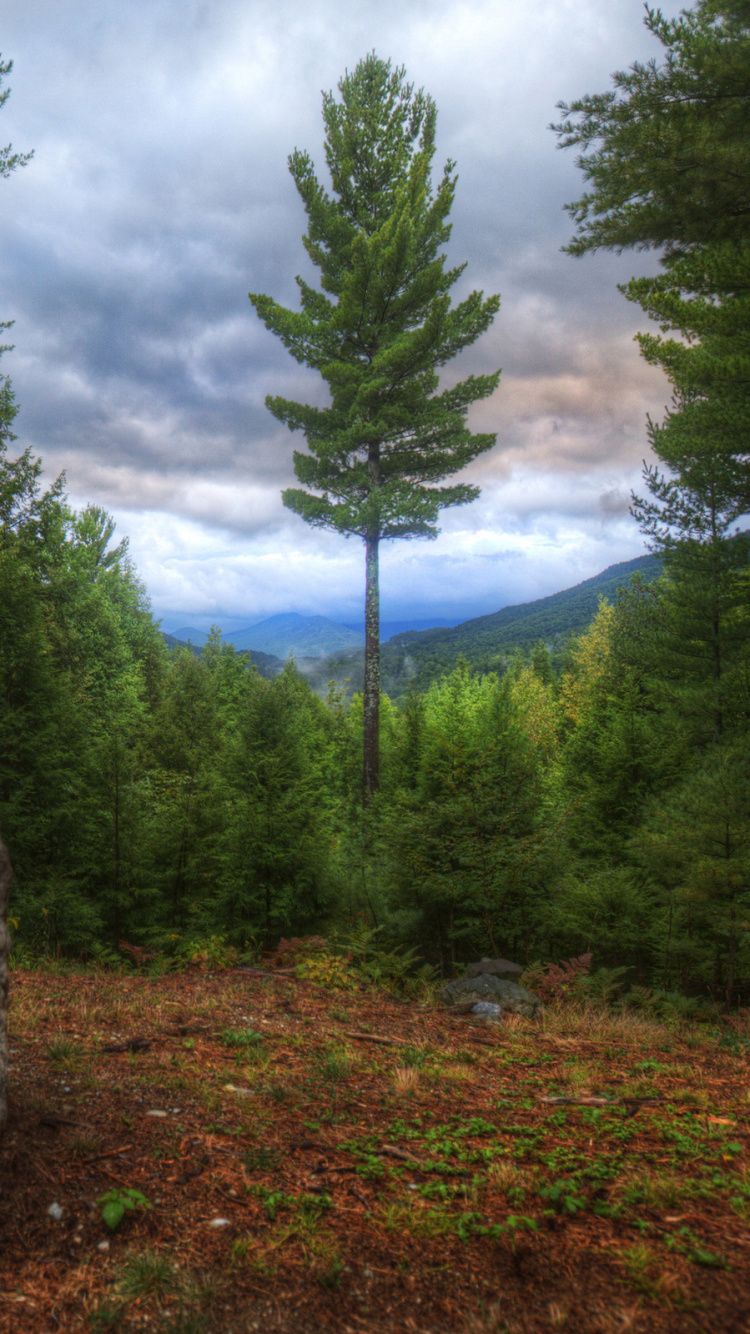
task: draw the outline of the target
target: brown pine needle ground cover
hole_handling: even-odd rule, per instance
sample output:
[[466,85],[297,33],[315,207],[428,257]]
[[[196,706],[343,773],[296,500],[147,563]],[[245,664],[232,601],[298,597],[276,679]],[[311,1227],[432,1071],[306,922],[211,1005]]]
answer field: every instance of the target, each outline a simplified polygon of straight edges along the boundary
[[[0,1330],[21,1334],[55,1331],[152,1331],[156,1334],[242,1334],[253,1330],[487,1334],[601,1334],[750,1331],[750,1119],[748,1047],[723,1050],[713,1035],[593,1011],[549,1010],[541,1024],[522,1021],[489,1027],[382,995],[332,992],[285,976],[272,979],[236,972],[168,977],[57,975],[16,970],[12,980],[12,1103],[8,1129],[0,1144]],[[124,1215],[110,1231],[101,1214],[107,1204]]]

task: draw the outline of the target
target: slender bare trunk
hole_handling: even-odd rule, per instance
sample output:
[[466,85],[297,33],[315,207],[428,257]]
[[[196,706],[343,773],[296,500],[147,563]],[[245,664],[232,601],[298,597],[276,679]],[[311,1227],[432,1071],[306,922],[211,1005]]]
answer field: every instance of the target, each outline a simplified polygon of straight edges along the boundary
[[363,753],[363,804],[366,808],[379,786],[379,710],[380,688],[380,637],[379,584],[379,537],[369,537],[365,539],[366,555],[366,579],[365,624],[366,636],[364,666],[364,722]]
[[114,755],[114,896],[115,940],[120,941],[121,932],[120,894],[121,890],[121,854],[120,805],[121,796],[120,783],[120,770],[119,739],[116,735],[114,739],[115,750]]

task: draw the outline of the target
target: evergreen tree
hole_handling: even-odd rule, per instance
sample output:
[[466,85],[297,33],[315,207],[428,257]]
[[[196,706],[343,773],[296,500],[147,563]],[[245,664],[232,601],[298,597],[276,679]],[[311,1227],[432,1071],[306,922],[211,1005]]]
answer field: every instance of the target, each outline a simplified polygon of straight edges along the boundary
[[661,43],[666,53],[663,62],[637,63],[613,76],[614,90],[559,105],[564,121],[555,127],[561,147],[579,147],[578,163],[592,189],[567,208],[577,224],[577,233],[566,249],[575,256],[597,248],[662,247],[671,255],[685,254],[699,244],[744,241],[750,225],[750,137],[746,131],[750,116],[750,0],[699,0],[694,10],[682,11],[676,19],[666,19],[659,10],[646,7],[645,25]]
[[[737,673],[747,661],[748,538],[735,527],[750,507],[750,245],[738,242],[702,246],[686,257],[665,260],[666,271],[657,277],[632,281],[624,291],[661,325],[662,333],[638,335],[644,357],[666,371],[674,389],[672,409],[660,425],[649,421],[649,439],[664,468],[646,466],[644,475],[650,498],[634,498],[633,511],[670,576],[666,630],[672,629],[671,677],[676,665],[694,698],[687,708],[695,714],[701,692],[712,723],[708,733],[717,741],[748,712]],[[663,336],[675,330],[679,338]]]
[[[750,509],[750,266],[750,219],[747,239],[698,247],[690,256],[665,259],[665,271],[656,277],[633,280],[622,289],[629,300],[637,301],[652,320],[661,326],[661,334],[639,334],[638,339],[644,359],[664,370],[674,388],[675,402],[662,424],[649,423],[649,436],[656,455],[693,491],[707,490],[711,493],[713,511],[723,510],[725,529]],[[678,337],[663,337],[674,330]]]
[[664,971],[687,990],[701,983],[709,985],[728,1007],[738,1002],[737,985],[747,984],[750,966],[747,923],[750,906],[750,756],[746,737],[739,745],[713,747],[690,774],[667,795],[653,802],[631,844],[634,857],[649,872],[661,895],[667,930],[663,932]]
[[284,503],[310,524],[364,540],[366,565],[363,790],[366,803],[378,786],[379,694],[379,543],[386,539],[436,536],[440,508],[473,501],[479,490],[470,484],[438,485],[495,443],[494,434],[472,434],[464,424],[469,406],[495,391],[500,373],[472,377],[439,392],[437,370],[489,328],[500,301],[476,291],[451,309],[450,290],[466,267],[447,268],[442,248],[451,234],[448,219],[455,191],[454,164],[448,161],[438,186],[432,187],[431,165],[435,150],[436,107],[430,98],[407,83],[404,72],[372,53],[339,82],[340,101],[331,92],[323,97],[326,159],[333,187],[333,196],[318,182],[310,156],[295,150],[288,163],[309,219],[304,248],[320,272],[320,291],[298,277],[302,310],[287,310],[266,295],[250,294],[257,313],[298,361],[319,372],[329,389],[330,405],[320,408],[272,396],[265,401],[274,416],[306,436],[309,453],[294,452],[296,477],[307,488],[284,491]]
[[542,708],[531,722],[525,710],[531,696],[544,690],[530,672],[517,692],[511,677],[473,676],[464,662],[448,677],[430,687],[421,710],[412,706],[403,720],[401,770],[402,787],[386,817],[386,841],[392,862],[393,904],[409,919],[426,955],[446,969],[474,950],[516,953],[529,959],[539,919],[538,902],[555,853],[556,829],[541,829],[542,767],[549,732]]
[[661,248],[663,272],[652,278],[634,279],[621,290],[661,326],[661,332],[638,335],[643,356],[666,371],[673,388],[673,407],[660,425],[649,421],[649,438],[662,467],[645,467],[649,499],[634,498],[634,514],[666,565],[671,581],[664,591],[662,679],[680,688],[694,722],[701,711],[711,724],[693,737],[701,745],[724,736],[727,719],[744,727],[745,709],[736,676],[746,670],[747,545],[732,528],[750,509],[750,302],[750,135],[750,3],[746,0],[703,0],[673,21],[647,8],[646,25],[663,44],[667,59],[614,75],[615,90],[562,107],[565,119],[557,129],[562,145],[580,147],[578,162],[593,189],[570,208],[578,232],[566,249],[577,256],[595,248]]
[[[18,411],[8,377],[0,376],[0,450],[14,438],[11,432],[12,423]],[[7,178],[16,168],[26,165],[34,153],[21,154],[13,152],[10,144],[0,149],[0,176]],[[12,70],[12,61],[3,62],[0,55],[0,90],[4,79]],[[10,96],[10,88],[0,91],[0,110]],[[12,321],[0,322],[0,331],[11,327]],[[10,350],[9,345],[0,346],[0,353]]]

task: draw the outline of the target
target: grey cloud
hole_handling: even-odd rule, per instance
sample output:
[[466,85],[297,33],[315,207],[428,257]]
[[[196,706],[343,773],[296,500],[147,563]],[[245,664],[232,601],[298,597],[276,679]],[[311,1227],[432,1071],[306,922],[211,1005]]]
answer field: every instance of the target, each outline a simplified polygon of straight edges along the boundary
[[[504,522],[530,532],[541,513],[571,514],[567,497],[587,472],[598,478],[574,513],[597,531],[619,512],[600,497],[626,492],[644,449],[644,412],[660,413],[667,394],[656,372],[644,367],[630,338],[645,323],[614,289],[618,282],[654,263],[648,256],[597,256],[575,262],[559,253],[571,225],[560,206],[582,192],[571,154],[557,153],[547,123],[556,117],[554,102],[607,87],[609,72],[655,50],[642,28],[640,3],[611,6],[606,0],[537,0],[523,11],[509,0],[366,0],[356,7],[282,0],[101,0],[94,8],[71,0],[5,0],[3,50],[15,60],[13,95],[0,116],[0,140],[37,149],[25,171],[0,184],[0,316],[15,318],[16,351],[7,359],[21,405],[20,433],[55,470],[66,466],[72,493],[121,510],[121,527],[144,514],[139,551],[148,569],[156,568],[151,516],[161,510],[213,533],[224,531],[236,562],[234,543],[267,538],[293,568],[303,525],[285,526],[277,491],[292,480],[292,449],[302,443],[280,428],[262,405],[267,392],[321,402],[322,386],[292,360],[257,320],[247,298],[249,289],[271,293],[284,304],[297,302],[294,274],[309,271],[300,240],[305,216],[286,168],[286,156],[296,146],[308,149],[323,172],[320,98],[371,47],[403,64],[433,94],[439,109],[438,161],[454,156],[459,164],[450,259],[470,261],[457,295],[476,287],[502,292],[504,306],[493,329],[448,375],[505,367],[499,393],[472,413],[475,428],[498,431],[498,448],[475,463],[469,474],[493,491],[506,486]],[[347,554],[335,596],[357,601],[357,563]],[[434,596],[430,545],[421,544],[410,568],[425,570],[424,598]],[[564,486],[542,484],[529,502],[518,472],[567,478]],[[203,580],[197,563],[192,576],[196,597],[216,596],[216,572]],[[337,546],[305,548],[330,572],[328,555]],[[478,565],[496,564],[499,554],[484,555]]]

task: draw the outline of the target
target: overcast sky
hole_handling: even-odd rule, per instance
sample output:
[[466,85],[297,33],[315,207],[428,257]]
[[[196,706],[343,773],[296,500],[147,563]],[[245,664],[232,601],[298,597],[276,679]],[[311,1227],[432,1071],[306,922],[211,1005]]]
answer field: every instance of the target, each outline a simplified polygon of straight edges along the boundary
[[114,514],[164,625],[220,623],[228,630],[277,612],[323,613],[349,622],[362,619],[363,555],[360,543],[310,529],[281,506],[280,489],[293,482],[291,450],[302,445],[263,406],[267,392],[302,398],[320,393],[316,378],[300,368],[257,320],[246,294],[253,289],[296,304],[295,274],[306,271],[301,241],[306,218],[285,164],[295,146],[310,151],[323,176],[321,96],[370,49],[405,66],[410,80],[432,94],[439,110],[436,173],[453,157],[459,174],[449,258],[469,262],[455,298],[476,287],[503,295],[494,328],[460,359],[459,371],[504,369],[496,395],[473,411],[472,425],[497,432],[497,445],[465,474],[483,488],[477,503],[444,512],[440,539],[385,544],[382,561],[382,612],[389,618],[469,617],[565,588],[645,549],[628,509],[630,490],[639,485],[647,411],[660,417],[669,394],[663,375],[642,363],[632,335],[647,322],[616,290],[617,282],[655,267],[644,254],[571,258],[559,252],[571,230],[562,206],[583,193],[582,177],[547,127],[559,101],[608,88],[612,71],[660,54],[635,0],[329,0],[2,0],[0,51],[14,62],[11,97],[0,114],[0,143],[36,151],[32,163],[0,184],[0,318],[13,319],[15,349],[3,359],[21,405],[17,437],[43,457],[48,476],[65,469],[72,503],[96,502]]

